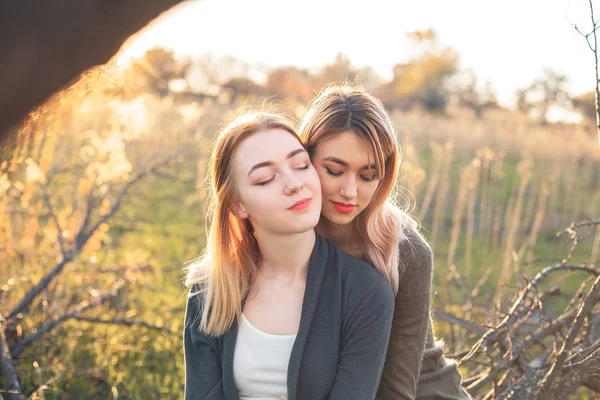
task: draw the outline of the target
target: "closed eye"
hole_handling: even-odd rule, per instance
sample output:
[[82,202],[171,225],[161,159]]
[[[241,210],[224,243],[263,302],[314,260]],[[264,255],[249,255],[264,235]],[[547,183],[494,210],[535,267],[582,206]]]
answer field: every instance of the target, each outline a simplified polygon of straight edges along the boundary
[[330,175],[334,176],[338,177],[336,176],[341,176],[342,174],[342,172],[337,172],[330,169],[326,167],[325,166],[326,172]]
[[266,180],[261,181],[256,183],[256,185],[262,186],[266,185],[271,182],[275,179],[275,175],[272,176],[272,177]]
[[362,175],[360,177],[363,181],[368,182],[372,182],[379,179],[378,178],[376,175],[374,175],[370,177]]
[[306,170],[308,169],[310,165],[308,164],[304,165],[306,166],[299,167],[295,169],[302,170]]

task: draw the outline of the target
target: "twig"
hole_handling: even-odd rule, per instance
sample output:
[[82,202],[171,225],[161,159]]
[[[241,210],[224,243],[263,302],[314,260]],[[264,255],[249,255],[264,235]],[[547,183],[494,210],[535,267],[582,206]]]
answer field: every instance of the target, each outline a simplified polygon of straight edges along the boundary
[[97,274],[114,273],[118,273],[120,274],[124,272],[150,272],[154,270],[151,264],[143,264],[132,267],[116,265],[117,266],[107,266],[100,269],[96,271]]
[[56,327],[65,321],[76,317],[81,313],[105,303],[116,296],[123,287],[125,283],[123,280],[119,280],[113,287],[110,293],[100,297],[91,302],[85,301],[79,304],[76,308],[69,312],[64,314],[57,318],[44,324],[37,329],[36,332],[24,338],[18,342],[16,344],[11,350],[11,354],[13,358],[16,358],[24,349],[46,333],[47,332]]
[[25,310],[31,303],[50,283],[55,277],[61,273],[67,263],[73,260],[74,258],[81,250],[100,225],[106,222],[119,208],[122,200],[131,186],[150,173],[164,165],[177,160],[176,155],[160,162],[149,168],[142,171],[127,182],[121,191],[116,201],[109,212],[102,216],[98,222],[90,229],[86,230],[84,225],[77,235],[75,241],[75,248],[71,251],[66,253],[62,260],[36,285],[30,289],[27,293],[12,310],[9,315],[9,319],[14,317]]
[[63,230],[58,219],[58,217],[55,212],[48,194],[48,189],[47,185],[43,185],[43,194],[48,210],[50,216],[53,220],[56,226],[57,232],[57,240],[59,244],[61,252],[64,259],[66,256],[66,250],[64,241]]
[[164,331],[170,334],[176,334],[164,326],[162,326],[151,324],[145,321],[136,320],[120,319],[115,318],[113,319],[104,319],[95,317],[75,316],[71,319],[93,323],[108,324],[122,325],[129,326],[139,326],[151,329],[157,330]]
[[74,255],[73,253],[67,253],[67,257],[65,257],[55,265],[55,266],[39,283],[29,290],[29,291],[17,304],[12,310],[9,315],[7,319],[12,319],[20,313],[24,311],[31,303],[49,284],[64,268],[67,263],[71,261]]
[[78,249],[81,249],[98,228],[109,219],[110,219],[119,208],[123,199],[131,187],[133,185],[149,174],[151,174],[159,168],[167,164],[177,161],[178,156],[173,156],[157,163],[149,168],[143,170],[127,181],[117,197],[115,202],[107,213],[101,216],[99,219],[88,231],[84,225],[77,235],[75,242]]
[[486,333],[486,330],[477,325],[473,323],[447,313],[440,310],[434,310],[434,316],[439,319],[443,320],[451,324],[459,326],[469,332],[477,335],[481,337]]
[[584,321],[588,316],[593,306],[597,303],[600,298],[600,275],[595,281],[592,287],[583,300],[579,308],[573,325],[571,328],[555,361],[543,380],[540,384],[538,394],[539,398],[546,398],[552,390],[556,390],[558,385],[560,384],[556,378],[561,374],[563,366],[569,355],[574,343],[576,337]]
[[597,132],[599,144],[600,146],[600,111],[599,107],[600,97],[600,78],[599,74],[598,51],[598,44],[596,32],[597,28],[596,23],[594,16],[594,12],[592,0],[589,0],[590,10],[593,28],[592,32],[594,40],[593,50],[595,61],[595,84],[596,118]]
[[590,361],[591,359],[600,357],[600,338],[596,343],[571,355],[569,357],[565,362],[565,369],[572,368]]

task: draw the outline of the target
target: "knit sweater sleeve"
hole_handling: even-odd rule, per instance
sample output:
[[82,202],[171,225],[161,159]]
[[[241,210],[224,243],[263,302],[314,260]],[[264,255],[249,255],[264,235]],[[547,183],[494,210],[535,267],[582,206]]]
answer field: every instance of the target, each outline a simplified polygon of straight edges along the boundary
[[377,399],[384,400],[402,400],[415,399],[429,322],[430,314],[430,303],[432,287],[433,259],[432,250],[423,237],[413,229],[407,228],[405,232],[407,237],[400,245],[400,261],[404,266],[404,271],[401,277],[398,292],[395,299],[395,308],[391,334],[383,373],[378,392]]
[[188,298],[186,309],[184,329],[185,388],[185,400],[220,400],[224,399],[222,384],[222,375],[219,351],[218,352],[217,338],[206,335],[199,331],[200,318],[201,314],[201,307],[198,295]]
[[[378,275],[375,285],[364,285],[370,280],[368,276],[355,276],[353,287],[349,291],[353,293],[349,299],[344,323],[340,353],[336,377],[327,400],[371,400],[375,398],[382,371],[388,344],[393,314],[394,296],[390,287],[384,279]],[[370,276],[375,273],[371,266],[366,266]]]

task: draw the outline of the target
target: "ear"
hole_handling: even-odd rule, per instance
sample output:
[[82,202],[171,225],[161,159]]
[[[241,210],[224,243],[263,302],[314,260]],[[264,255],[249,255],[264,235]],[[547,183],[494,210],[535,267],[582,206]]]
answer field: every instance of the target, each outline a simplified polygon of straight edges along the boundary
[[237,202],[232,207],[231,212],[237,217],[241,219],[245,219],[249,217],[249,216],[245,209],[241,203]]

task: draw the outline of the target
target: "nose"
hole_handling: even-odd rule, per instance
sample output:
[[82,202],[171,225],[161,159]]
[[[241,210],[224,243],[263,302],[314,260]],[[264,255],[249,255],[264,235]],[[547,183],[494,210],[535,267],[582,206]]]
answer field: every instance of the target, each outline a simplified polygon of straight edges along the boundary
[[286,172],[284,175],[285,182],[284,193],[287,195],[291,195],[296,193],[302,190],[304,186],[304,182],[292,173]]
[[347,199],[353,199],[357,197],[357,189],[356,180],[354,176],[348,176],[346,180],[344,182],[340,190],[340,192],[341,196]]

